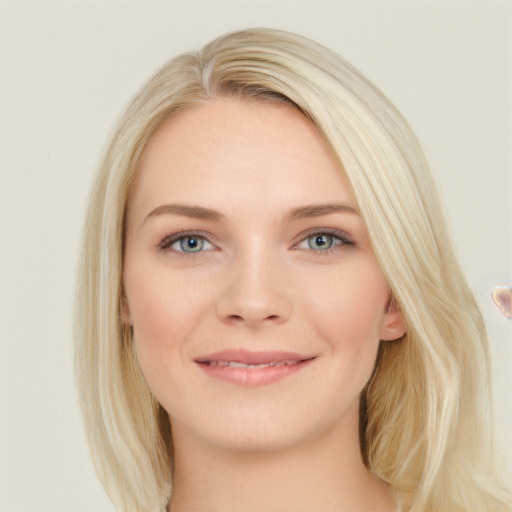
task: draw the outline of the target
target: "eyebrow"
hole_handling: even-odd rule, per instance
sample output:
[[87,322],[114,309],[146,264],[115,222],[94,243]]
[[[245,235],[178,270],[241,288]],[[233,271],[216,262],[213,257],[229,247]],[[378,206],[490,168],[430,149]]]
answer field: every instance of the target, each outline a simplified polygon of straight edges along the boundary
[[[152,217],[165,214],[169,214],[211,221],[219,221],[225,219],[225,215],[216,210],[194,205],[174,204],[164,204],[153,209],[144,219],[143,223]],[[339,212],[360,215],[354,207],[344,203],[328,203],[326,204],[313,204],[294,208],[288,213],[287,218],[289,222],[307,218],[317,217]]]
[[334,213],[338,213],[338,212],[355,214],[359,216],[358,211],[351,205],[343,203],[329,203],[327,204],[316,204],[299,207],[292,209],[288,215],[288,220],[293,221],[305,218],[317,217]]
[[225,216],[221,213],[215,210],[194,205],[172,204],[164,204],[152,210],[146,217],[144,221],[145,222],[151,217],[152,217],[164,214],[171,214],[205,220],[216,221],[222,220]]

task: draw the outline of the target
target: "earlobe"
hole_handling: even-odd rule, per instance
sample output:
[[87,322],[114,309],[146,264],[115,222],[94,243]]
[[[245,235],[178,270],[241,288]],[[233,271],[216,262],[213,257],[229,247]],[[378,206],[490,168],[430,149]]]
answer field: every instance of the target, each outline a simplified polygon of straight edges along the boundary
[[380,331],[380,339],[382,340],[391,341],[400,339],[406,333],[406,324],[401,311],[393,299],[390,299],[387,304],[383,315],[381,328]]

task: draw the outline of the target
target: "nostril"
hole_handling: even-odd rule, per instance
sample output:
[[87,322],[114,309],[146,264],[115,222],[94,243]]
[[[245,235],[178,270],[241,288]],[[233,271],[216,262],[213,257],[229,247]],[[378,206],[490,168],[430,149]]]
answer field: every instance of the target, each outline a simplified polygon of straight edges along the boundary
[[[245,323],[246,321],[247,320],[243,317],[245,316],[239,315],[234,314],[229,316],[230,321],[234,323]],[[262,320],[260,321],[268,321],[273,322],[279,320],[279,315],[269,315],[260,319]]]
[[288,297],[281,297],[273,291],[257,290],[255,291],[250,288],[239,286],[237,289],[229,288],[220,296],[216,304],[216,314],[221,321],[236,326],[246,325],[252,327],[258,326],[258,324],[270,326],[279,324],[287,320],[291,313],[292,305]]

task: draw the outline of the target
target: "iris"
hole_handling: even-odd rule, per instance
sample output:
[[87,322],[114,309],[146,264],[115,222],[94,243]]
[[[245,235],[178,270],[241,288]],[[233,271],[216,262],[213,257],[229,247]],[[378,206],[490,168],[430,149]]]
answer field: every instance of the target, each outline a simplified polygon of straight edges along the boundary
[[333,246],[334,238],[333,236],[326,234],[319,234],[312,236],[308,237],[308,245],[310,249],[317,250],[328,250]]
[[190,237],[184,237],[179,240],[180,249],[184,252],[198,252],[202,250],[204,245],[204,240],[198,237],[188,236]]

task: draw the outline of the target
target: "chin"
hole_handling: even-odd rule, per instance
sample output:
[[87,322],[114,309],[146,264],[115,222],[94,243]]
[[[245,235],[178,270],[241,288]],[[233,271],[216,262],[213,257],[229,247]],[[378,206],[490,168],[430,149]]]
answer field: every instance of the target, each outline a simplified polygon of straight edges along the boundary
[[333,433],[341,438],[349,429],[351,434],[358,436],[358,423],[359,401],[355,400],[353,404],[347,406],[345,411],[334,413],[332,409],[322,410],[305,407],[298,410],[282,407],[257,407],[241,409],[235,408],[214,411],[210,410],[210,414],[184,418],[180,421],[171,419],[174,443],[179,443],[181,439],[190,440],[194,438],[196,443],[206,447],[229,452],[248,453],[262,453],[282,452],[306,446],[311,442]]

